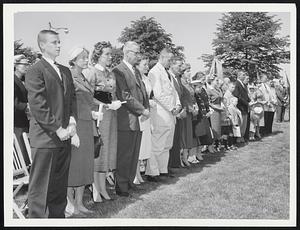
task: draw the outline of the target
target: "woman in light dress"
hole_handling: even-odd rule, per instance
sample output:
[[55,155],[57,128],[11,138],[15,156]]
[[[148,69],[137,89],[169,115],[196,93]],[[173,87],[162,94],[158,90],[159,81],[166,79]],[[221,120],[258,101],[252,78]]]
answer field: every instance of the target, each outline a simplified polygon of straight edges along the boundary
[[[143,165],[144,161],[150,158],[151,154],[152,147],[151,140],[151,118],[150,118],[142,122],[143,131],[140,149],[139,156],[139,160],[138,162],[136,176],[133,183],[138,184],[143,183],[144,181],[141,175],[140,169]],[[155,108],[156,104],[151,98],[152,98],[151,92],[153,94],[150,80],[147,76],[147,74],[149,70],[149,60],[150,59],[145,56],[143,56],[137,66],[137,68],[141,74],[142,80],[145,85],[146,90],[148,95],[150,106],[150,111],[151,113],[151,108]]]

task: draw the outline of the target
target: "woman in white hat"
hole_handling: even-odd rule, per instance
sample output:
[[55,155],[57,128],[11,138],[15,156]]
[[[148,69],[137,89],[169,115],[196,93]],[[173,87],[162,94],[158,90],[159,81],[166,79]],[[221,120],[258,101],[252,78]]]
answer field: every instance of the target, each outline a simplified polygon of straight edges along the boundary
[[[68,204],[66,210],[67,214],[77,214],[81,212],[85,213],[92,212],[83,205],[83,195],[85,186],[93,183],[94,179],[93,175],[94,171],[94,138],[95,124],[94,120],[96,120],[100,114],[97,112],[97,108],[95,108],[93,101],[93,88],[82,73],[83,69],[88,68],[88,63],[89,51],[82,47],[75,47],[70,51],[69,60],[70,68],[74,82],[76,97],[77,115],[77,133],[80,143],[76,143],[72,145],[68,182]],[[72,144],[74,141],[72,136],[72,138]]]

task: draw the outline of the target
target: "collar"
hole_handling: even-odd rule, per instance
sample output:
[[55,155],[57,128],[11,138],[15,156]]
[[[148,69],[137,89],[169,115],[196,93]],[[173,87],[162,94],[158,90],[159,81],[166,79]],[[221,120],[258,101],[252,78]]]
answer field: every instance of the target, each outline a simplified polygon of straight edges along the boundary
[[47,62],[53,66],[54,66],[54,63],[55,61],[51,59],[44,56],[43,57]]
[[123,60],[123,61],[128,68],[132,71],[133,71],[133,66],[124,59]]
[[237,79],[241,84],[244,88],[245,87],[244,83],[239,79]]
[[176,78],[176,76],[173,72],[169,70],[170,71],[168,71],[170,75],[174,78]]
[[101,71],[105,71],[106,68],[100,65],[101,64],[96,64],[94,67],[99,70]]

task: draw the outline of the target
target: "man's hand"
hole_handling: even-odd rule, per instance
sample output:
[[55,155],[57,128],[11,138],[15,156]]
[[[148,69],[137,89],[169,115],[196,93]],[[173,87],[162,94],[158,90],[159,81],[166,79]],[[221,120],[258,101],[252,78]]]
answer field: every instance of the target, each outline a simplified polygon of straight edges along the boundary
[[103,120],[103,113],[102,112],[100,113],[101,112],[91,111],[92,113],[92,118],[93,120],[97,120],[99,116],[99,119],[100,121]]
[[71,144],[78,148],[79,148],[80,144],[80,140],[77,134],[77,132],[71,139]]
[[69,129],[65,129],[61,127],[57,130],[56,129],[56,133],[60,140],[63,141],[64,141],[70,138],[70,134],[68,130]]
[[146,117],[146,119],[145,120],[149,118],[150,117],[150,113],[148,109],[145,109],[142,114],[142,115]]
[[76,133],[76,125],[73,123],[72,123],[68,125],[67,129],[69,132],[70,137],[74,136]]
[[176,116],[177,118],[182,119],[186,117],[187,115],[186,108],[183,108],[180,113]]

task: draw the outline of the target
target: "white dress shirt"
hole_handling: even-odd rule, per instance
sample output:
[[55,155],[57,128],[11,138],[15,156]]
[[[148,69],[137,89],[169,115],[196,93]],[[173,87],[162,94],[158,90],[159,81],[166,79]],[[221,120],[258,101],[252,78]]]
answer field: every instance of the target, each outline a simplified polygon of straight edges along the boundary
[[59,68],[58,69],[57,65],[54,64],[55,61],[49,58],[43,56],[44,59],[54,68],[61,80],[62,80],[61,74]]

